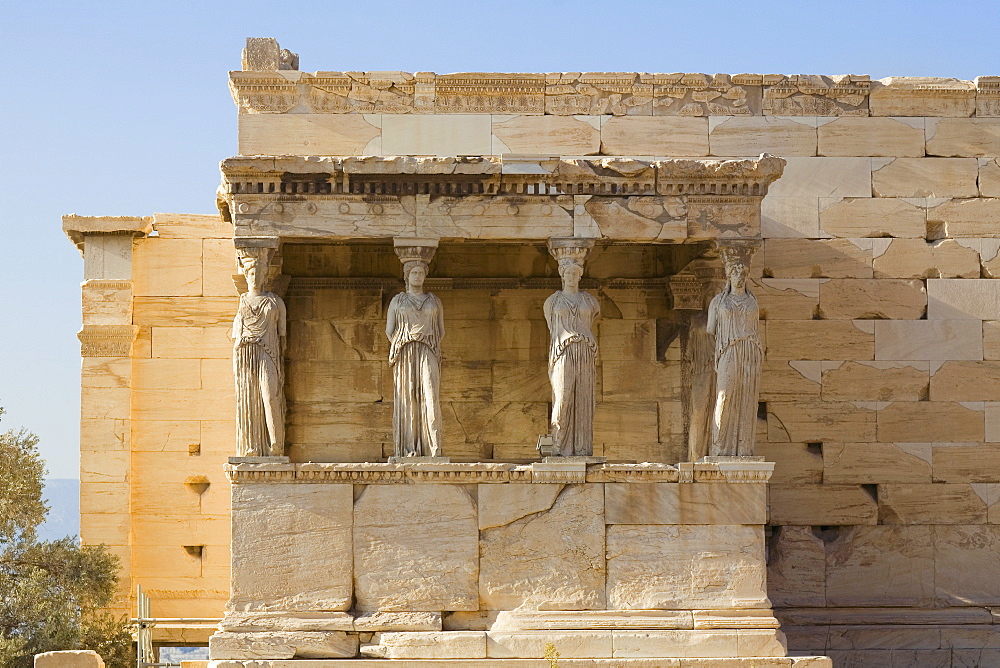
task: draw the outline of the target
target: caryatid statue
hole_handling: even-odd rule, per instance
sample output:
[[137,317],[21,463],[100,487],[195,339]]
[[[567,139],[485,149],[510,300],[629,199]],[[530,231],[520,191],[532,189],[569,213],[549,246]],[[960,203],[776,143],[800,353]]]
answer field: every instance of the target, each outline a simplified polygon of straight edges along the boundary
[[579,289],[584,260],[593,244],[592,239],[552,238],[547,246],[558,262],[558,269],[562,282],[562,289],[550,296],[544,304],[544,313],[550,334],[548,374],[552,388],[551,432],[554,452],[561,456],[593,456],[593,422],[596,405],[595,391],[596,361],[598,345],[592,326],[601,313],[596,297]]
[[284,455],[285,412],[283,363],[286,338],[286,310],[282,299],[272,292],[265,290],[271,258],[277,245],[277,239],[236,239],[239,272],[246,277],[247,291],[240,295],[239,307],[233,325],[234,348],[233,356],[236,396],[237,450],[241,457],[275,457]]
[[405,290],[394,296],[387,310],[386,334],[390,342],[389,363],[392,369],[394,386],[393,431],[396,457],[428,456],[443,457],[441,441],[441,414],[439,401],[441,342],[444,334],[443,307],[438,297],[423,290],[428,264],[433,257],[438,240],[426,239],[395,239],[394,249],[403,265],[403,274],[406,285]]
[[724,263],[727,280],[726,287],[711,301],[708,311],[707,330],[715,337],[715,367],[716,373],[714,409],[712,419],[712,441],[709,454],[713,456],[753,456],[763,351],[758,332],[759,309],[756,299],[746,286],[751,258],[756,249],[756,243],[751,241],[720,242],[720,253]]

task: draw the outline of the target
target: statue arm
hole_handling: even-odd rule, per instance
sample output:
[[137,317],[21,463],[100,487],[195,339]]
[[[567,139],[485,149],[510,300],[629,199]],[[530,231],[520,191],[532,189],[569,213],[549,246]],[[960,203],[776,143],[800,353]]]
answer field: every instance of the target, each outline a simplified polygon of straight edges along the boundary
[[390,302],[387,312],[386,328],[385,332],[387,337],[390,341],[392,340],[396,329],[396,296]]
[[543,309],[544,316],[548,327],[551,333],[552,327],[552,313],[553,303],[556,296],[557,295],[553,294],[544,302]]
[[717,324],[718,296],[715,296],[711,302],[708,311],[706,329],[710,335],[715,335],[716,327]]
[[235,342],[239,342],[242,335],[242,323],[241,318],[239,310],[234,318],[232,330],[232,337]]

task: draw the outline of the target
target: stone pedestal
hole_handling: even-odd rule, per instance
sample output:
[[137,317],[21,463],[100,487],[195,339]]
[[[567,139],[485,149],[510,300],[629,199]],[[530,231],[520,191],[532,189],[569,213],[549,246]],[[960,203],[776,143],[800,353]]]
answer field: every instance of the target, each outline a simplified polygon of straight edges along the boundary
[[700,462],[684,466],[552,460],[526,465],[496,463],[278,464],[231,464],[226,468],[233,483],[232,594],[226,615],[210,644],[215,666],[267,665],[292,659],[352,660],[354,666],[383,664],[389,659],[417,665],[509,666],[585,665],[688,666],[829,666],[825,658],[786,657],[785,644],[766,595],[764,532],[767,484],[773,465],[765,462]]

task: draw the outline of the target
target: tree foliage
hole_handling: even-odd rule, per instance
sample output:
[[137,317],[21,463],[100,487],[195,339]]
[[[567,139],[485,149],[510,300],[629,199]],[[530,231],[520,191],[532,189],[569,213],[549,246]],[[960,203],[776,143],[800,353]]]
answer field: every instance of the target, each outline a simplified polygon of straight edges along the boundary
[[44,464],[37,450],[38,437],[22,429],[0,433],[0,668],[30,668],[35,653],[69,649],[93,649],[101,654],[110,668],[124,668],[130,664],[130,635],[125,620],[115,619],[99,609],[109,604],[117,582],[118,560],[102,546],[81,546],[75,538],[39,542],[36,531],[45,518],[48,509],[42,499]]

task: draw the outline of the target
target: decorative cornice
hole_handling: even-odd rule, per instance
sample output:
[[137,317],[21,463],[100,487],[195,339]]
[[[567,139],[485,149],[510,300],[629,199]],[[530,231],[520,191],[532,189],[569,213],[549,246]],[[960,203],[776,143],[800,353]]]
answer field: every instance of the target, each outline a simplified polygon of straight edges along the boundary
[[81,216],[74,214],[62,216],[62,223],[63,231],[82,253],[85,236],[91,234],[108,234],[112,235],[125,234],[135,236],[145,236],[153,231],[153,217],[107,216]]
[[384,484],[440,483],[463,484],[504,483],[514,482],[531,483],[547,482],[567,484],[616,482],[621,483],[663,482],[726,483],[767,482],[773,469],[773,463],[760,461],[707,462],[683,463],[676,466],[665,464],[610,464],[554,463],[550,462],[522,465],[492,462],[435,464],[341,463],[263,464],[226,464],[227,475],[233,483],[329,483]]
[[740,198],[765,196],[769,184],[781,176],[786,161],[766,154],[754,159],[706,160],[679,159],[651,161],[617,158],[574,159],[528,159],[493,156],[449,157],[299,157],[265,156],[230,158],[222,162],[223,194],[228,197],[259,196],[274,202],[299,202],[326,196],[361,196],[367,202],[372,195],[444,195],[458,197],[472,195],[590,195],[628,197],[656,195]]

